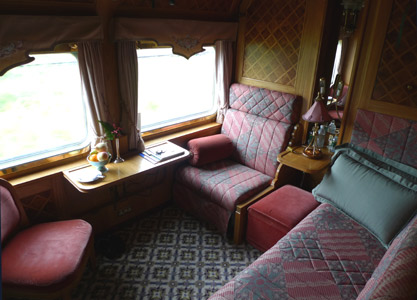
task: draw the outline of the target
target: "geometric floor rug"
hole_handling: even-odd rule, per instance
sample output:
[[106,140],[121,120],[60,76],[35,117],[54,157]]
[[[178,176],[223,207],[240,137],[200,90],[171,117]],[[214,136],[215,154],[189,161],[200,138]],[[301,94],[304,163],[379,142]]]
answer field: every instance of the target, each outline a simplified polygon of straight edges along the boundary
[[[178,208],[173,203],[158,211],[124,225],[109,233],[103,238],[97,240],[96,258],[97,262],[96,268],[92,271],[88,266],[82,279],[72,295],[72,299],[193,299],[206,299],[237,274],[261,255],[260,251],[247,244],[235,245],[210,225],[197,219]],[[101,251],[100,245],[101,241],[124,244],[122,251],[117,255],[112,256]]]

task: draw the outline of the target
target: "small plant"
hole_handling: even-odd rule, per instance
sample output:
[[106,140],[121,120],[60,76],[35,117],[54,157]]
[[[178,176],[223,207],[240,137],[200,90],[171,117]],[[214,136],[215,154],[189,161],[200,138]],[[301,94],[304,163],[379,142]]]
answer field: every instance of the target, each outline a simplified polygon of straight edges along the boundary
[[107,122],[98,120],[100,121],[97,121],[100,123],[105,132],[105,138],[108,140],[113,140],[116,138],[118,138],[123,135],[122,128],[117,126],[113,122],[113,125]]

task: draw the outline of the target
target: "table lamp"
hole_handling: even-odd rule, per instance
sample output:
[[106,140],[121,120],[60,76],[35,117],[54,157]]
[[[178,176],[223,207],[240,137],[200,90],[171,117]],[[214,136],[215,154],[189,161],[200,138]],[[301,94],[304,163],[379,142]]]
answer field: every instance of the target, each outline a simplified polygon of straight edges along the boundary
[[333,120],[328,113],[324,103],[324,99],[320,91],[314,101],[314,103],[306,113],[302,117],[304,121],[310,122],[315,122],[313,129],[312,136],[311,140],[309,144],[303,151],[303,155],[309,158],[313,159],[317,159],[321,158],[322,154],[321,149],[317,145],[317,138],[319,127],[319,123],[327,122]]

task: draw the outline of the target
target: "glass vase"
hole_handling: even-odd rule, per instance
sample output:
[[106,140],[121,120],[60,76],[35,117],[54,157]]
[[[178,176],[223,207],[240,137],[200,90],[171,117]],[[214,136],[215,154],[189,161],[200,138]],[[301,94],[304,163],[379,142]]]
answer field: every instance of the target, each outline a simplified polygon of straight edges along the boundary
[[120,140],[119,142],[119,138],[117,138],[115,139],[116,151],[116,155],[117,155],[115,160],[114,163],[119,163],[124,162],[124,159],[120,157],[119,144]]

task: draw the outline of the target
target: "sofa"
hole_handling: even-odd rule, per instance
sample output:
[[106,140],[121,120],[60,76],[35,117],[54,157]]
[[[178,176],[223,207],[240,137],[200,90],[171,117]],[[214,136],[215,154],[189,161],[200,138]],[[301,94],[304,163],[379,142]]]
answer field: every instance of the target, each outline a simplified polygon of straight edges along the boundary
[[315,198],[320,204],[271,248],[209,298],[213,300],[238,299],[417,299],[417,169],[350,143],[337,147],[330,166],[322,181],[312,192]]

